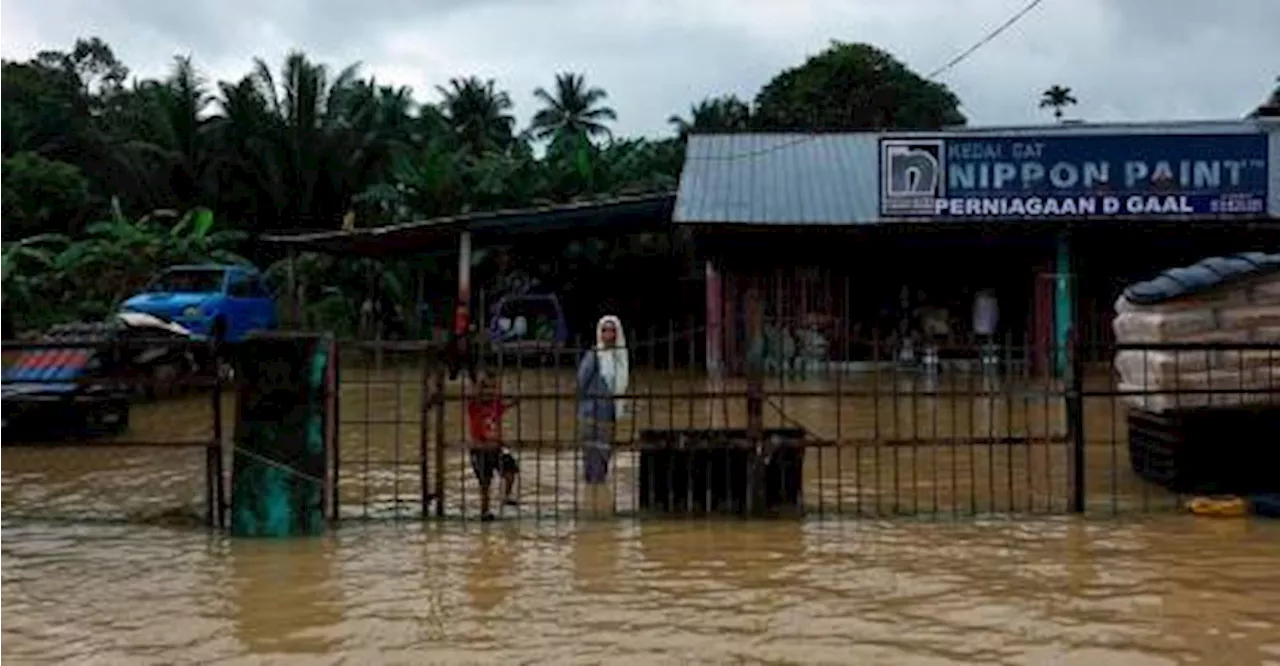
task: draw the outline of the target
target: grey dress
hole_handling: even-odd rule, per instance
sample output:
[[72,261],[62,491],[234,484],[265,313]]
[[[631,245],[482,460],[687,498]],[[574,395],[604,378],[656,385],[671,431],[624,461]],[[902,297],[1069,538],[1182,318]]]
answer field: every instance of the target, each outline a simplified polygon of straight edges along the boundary
[[579,436],[583,449],[584,476],[588,484],[605,483],[612,452],[613,427],[617,417],[615,402],[611,397],[613,389],[600,373],[597,352],[593,348],[584,354],[578,367],[577,386]]

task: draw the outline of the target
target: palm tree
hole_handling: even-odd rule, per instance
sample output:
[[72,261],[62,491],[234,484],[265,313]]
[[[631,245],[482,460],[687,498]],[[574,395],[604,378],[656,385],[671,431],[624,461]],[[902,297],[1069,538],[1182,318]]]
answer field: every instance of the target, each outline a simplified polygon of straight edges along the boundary
[[748,129],[751,121],[751,111],[749,105],[733,95],[726,95],[721,97],[707,98],[691,107],[688,121],[677,114],[670,116],[668,121],[676,130],[679,137],[684,140],[690,132],[717,132],[740,131]]
[[514,119],[510,112],[513,104],[508,93],[497,89],[493,79],[482,80],[477,76],[450,79],[448,87],[436,87],[442,97],[440,109],[448,124],[464,147],[473,154],[477,155],[492,149],[505,149],[511,145],[513,138]]
[[556,75],[556,85],[554,94],[541,87],[535,89],[534,96],[544,105],[533,117],[531,128],[535,138],[557,140],[568,137],[581,136],[589,138],[612,135],[611,130],[605,125],[605,121],[616,121],[617,115],[611,107],[602,105],[609,95],[600,87],[587,87],[584,74],[564,72]]
[[1065,107],[1077,104],[1078,100],[1073,96],[1070,88],[1061,86],[1055,84],[1043,92],[1039,104],[1039,108],[1052,108],[1055,119],[1061,121]]
[[224,160],[221,199],[246,205],[249,214],[261,228],[336,227],[352,204],[353,196],[374,182],[391,165],[388,155],[399,136],[410,132],[409,121],[391,120],[387,116],[407,111],[407,91],[381,88],[357,78],[357,65],[348,66],[332,77],[326,65],[311,62],[300,51],[287,54],[278,80],[265,62],[256,59],[254,71],[236,85],[221,85],[223,115],[216,124]]
[[212,202],[215,193],[211,123],[205,111],[213,99],[204,79],[194,67],[190,57],[175,57],[171,75],[165,81],[145,81],[139,84],[116,107],[114,131],[127,138],[116,146],[113,157],[117,168],[112,181],[119,191],[133,193],[137,203],[149,208],[175,206],[187,207]]

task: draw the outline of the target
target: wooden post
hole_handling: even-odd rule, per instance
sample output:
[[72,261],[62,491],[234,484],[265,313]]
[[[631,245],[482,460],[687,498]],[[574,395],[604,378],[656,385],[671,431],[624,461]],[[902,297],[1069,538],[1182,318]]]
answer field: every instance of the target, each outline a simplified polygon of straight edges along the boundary
[[762,306],[760,300],[760,291],[756,284],[752,284],[746,289],[744,306],[747,328],[747,358],[746,368],[747,390],[747,422],[749,436],[754,440],[761,436],[763,429],[763,391],[765,344]]
[[723,294],[720,275],[711,259],[705,261],[705,288],[706,326],[706,370],[711,378],[717,380],[722,378],[723,372],[724,345]]
[[322,532],[326,525],[326,505],[333,505],[326,495],[332,433],[331,368],[333,348],[328,336],[277,333],[256,335],[237,355],[238,396],[234,446],[230,529],[233,536],[276,536],[312,535]]
[[746,407],[747,413],[747,434],[752,455],[747,482],[747,515],[751,514],[764,506],[764,480],[765,462],[763,458],[764,446],[763,412],[764,394],[764,357],[765,347],[762,304],[760,290],[754,280],[745,293],[745,309],[748,342]]

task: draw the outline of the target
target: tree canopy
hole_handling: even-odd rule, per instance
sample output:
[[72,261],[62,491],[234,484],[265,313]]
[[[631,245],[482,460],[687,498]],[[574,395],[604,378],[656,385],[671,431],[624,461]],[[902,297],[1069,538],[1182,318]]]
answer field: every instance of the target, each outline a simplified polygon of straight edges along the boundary
[[829,48],[797,67],[784,70],[765,85],[755,99],[757,127],[774,130],[836,131],[841,130],[934,129],[963,124],[967,121],[959,110],[959,100],[945,85],[924,79],[885,51],[867,44],[855,44],[833,41]]
[[[711,95],[671,118],[672,136],[619,137],[612,126],[618,117],[607,92],[581,72],[562,72],[533,92],[536,105],[526,127],[517,120],[511,94],[497,80],[465,75],[443,78],[431,102],[416,98],[411,89],[382,84],[354,64],[335,69],[295,50],[276,63],[260,59],[238,81],[210,81],[189,57],[174,57],[167,74],[157,79],[135,79],[106,43],[95,37],[77,40],[67,51],[47,50],[26,61],[3,61],[3,109],[4,316],[16,315],[26,323],[106,312],[120,292],[167,261],[245,255],[266,265],[275,258],[246,243],[253,233],[365,226],[499,208],[520,207],[674,188],[683,161],[684,139],[689,133],[762,129],[811,130],[895,128],[927,129],[963,122],[955,96],[942,85],[926,81],[886,53],[866,44],[838,44],[767,82],[752,104],[732,95]],[[364,284],[354,264],[311,258],[317,282]],[[584,241],[565,251],[578,258],[645,254],[646,248],[630,244],[611,255]],[[217,228],[178,220],[211,220],[216,212]],[[111,261],[132,262],[125,272]]]

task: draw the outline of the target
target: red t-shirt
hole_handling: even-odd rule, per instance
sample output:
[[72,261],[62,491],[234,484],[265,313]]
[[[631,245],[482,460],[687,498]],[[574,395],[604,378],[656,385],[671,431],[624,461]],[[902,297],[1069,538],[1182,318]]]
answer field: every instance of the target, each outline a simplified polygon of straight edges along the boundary
[[470,434],[473,443],[482,444],[491,444],[500,443],[501,437],[501,420],[507,408],[500,397],[495,399],[477,400],[470,401],[467,407]]

